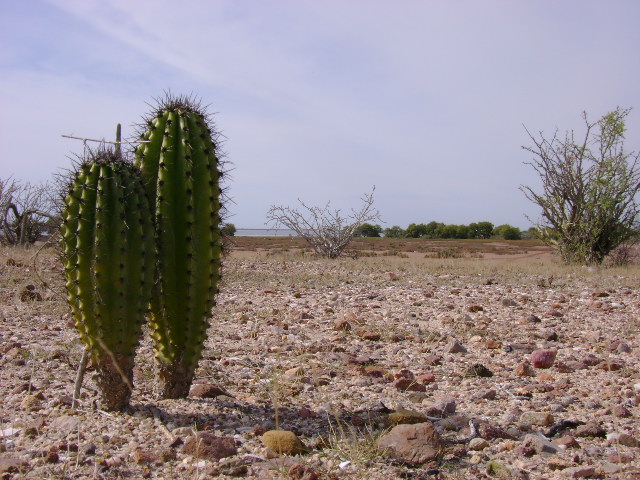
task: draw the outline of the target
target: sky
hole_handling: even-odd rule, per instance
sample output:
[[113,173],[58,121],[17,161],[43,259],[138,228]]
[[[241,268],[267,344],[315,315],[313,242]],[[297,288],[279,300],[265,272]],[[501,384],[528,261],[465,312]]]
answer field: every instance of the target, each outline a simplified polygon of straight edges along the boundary
[[240,228],[264,228],[270,205],[323,205],[328,201],[345,213],[361,206],[361,197],[375,186],[375,204],[386,227],[433,221],[458,224],[485,221],[528,228],[541,212],[521,194],[520,185],[539,186],[539,179],[527,163],[532,155],[520,147],[532,144],[524,128],[549,135],[557,129],[582,131],[582,111],[595,120],[618,106],[634,108],[627,118],[626,150],[640,150],[640,3],[636,0],[392,0],[0,0],[0,177],[42,183],[72,165],[68,158],[83,152],[82,142],[62,138],[62,134],[114,140],[116,123],[122,123],[124,137],[132,138],[137,124],[164,91],[194,95],[207,105],[225,141],[223,147],[233,167],[227,185],[230,198],[228,220]]

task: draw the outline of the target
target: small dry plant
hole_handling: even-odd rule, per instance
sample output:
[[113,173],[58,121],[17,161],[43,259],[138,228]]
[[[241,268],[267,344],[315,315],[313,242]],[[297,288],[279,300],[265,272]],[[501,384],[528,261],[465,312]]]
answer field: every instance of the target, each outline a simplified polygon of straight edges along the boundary
[[337,457],[357,467],[365,467],[370,466],[373,461],[383,458],[387,453],[386,449],[380,449],[377,444],[379,438],[388,432],[387,429],[376,431],[371,423],[367,423],[364,428],[357,428],[342,421],[337,413],[333,412],[334,422],[328,416],[329,430],[328,445]]

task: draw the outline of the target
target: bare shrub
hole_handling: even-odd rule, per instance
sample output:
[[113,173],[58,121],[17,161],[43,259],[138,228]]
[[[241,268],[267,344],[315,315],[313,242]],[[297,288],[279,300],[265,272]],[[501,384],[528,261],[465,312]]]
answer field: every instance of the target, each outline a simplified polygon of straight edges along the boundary
[[42,236],[55,230],[59,224],[59,219],[56,213],[56,208],[57,189],[47,182],[39,184],[33,184],[28,182],[22,183],[11,180],[0,180],[0,241],[5,244],[16,245],[26,245],[31,244],[42,238]]
[[283,226],[294,231],[308,242],[317,254],[323,257],[332,258],[340,257],[355,235],[359,227],[366,222],[380,219],[380,212],[373,207],[375,186],[370,194],[366,194],[362,197],[363,205],[359,211],[352,209],[351,214],[344,216],[340,209],[332,210],[329,202],[323,207],[315,207],[309,206],[299,199],[302,211],[286,206],[272,206],[267,213],[267,225],[271,225],[275,228]]

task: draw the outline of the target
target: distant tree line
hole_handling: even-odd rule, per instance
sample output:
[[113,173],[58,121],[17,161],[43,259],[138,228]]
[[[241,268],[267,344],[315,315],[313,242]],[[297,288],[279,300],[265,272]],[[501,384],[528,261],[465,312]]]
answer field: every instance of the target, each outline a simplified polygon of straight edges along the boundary
[[522,238],[522,233],[519,228],[506,224],[501,225],[494,227],[493,223],[487,221],[477,222],[466,225],[445,224],[440,222],[432,221],[426,224],[422,223],[418,224],[412,222],[405,230],[398,226],[394,226],[384,229],[379,225],[374,225],[367,223],[362,224],[356,231],[356,236],[363,237],[411,238],[444,239],[488,239],[494,237],[500,237],[507,240],[517,240]]

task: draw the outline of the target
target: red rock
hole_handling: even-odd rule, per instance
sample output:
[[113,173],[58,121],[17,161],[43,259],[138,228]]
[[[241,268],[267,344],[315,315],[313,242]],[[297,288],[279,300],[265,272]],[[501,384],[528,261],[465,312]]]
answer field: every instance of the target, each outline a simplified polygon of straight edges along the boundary
[[436,376],[431,373],[426,373],[416,376],[416,381],[417,381],[422,384],[425,385],[435,382],[436,378],[434,377]]
[[505,430],[501,428],[491,424],[482,422],[478,427],[478,433],[480,437],[486,439],[486,440],[503,439],[515,440],[515,437],[513,436]]
[[191,387],[190,394],[188,394],[192,397],[201,398],[214,398],[223,395],[235,398],[223,388],[217,385],[213,384],[196,384]]
[[620,370],[624,367],[623,366],[620,362],[612,361],[601,361],[597,366],[598,369],[606,371],[616,371]]
[[596,469],[592,466],[579,466],[573,467],[567,469],[563,471],[564,478],[597,478]]
[[550,368],[553,364],[555,360],[557,354],[557,350],[547,349],[542,349],[540,350],[536,350],[532,352],[530,358],[534,368]]
[[187,438],[183,447],[183,453],[202,459],[216,461],[226,457],[232,456],[236,454],[237,450],[234,438],[218,436],[207,432],[200,432],[188,438]]
[[479,312],[484,310],[482,306],[480,305],[471,305],[468,307],[468,311],[471,312]]
[[442,444],[440,436],[434,426],[431,422],[425,422],[411,425],[404,424],[396,426],[388,433],[378,439],[377,443],[379,450],[387,450],[397,459],[411,466],[420,466],[437,458],[442,448]]
[[633,416],[631,412],[625,407],[622,405],[618,405],[613,408],[613,413],[615,417],[620,418],[628,418]]
[[394,381],[394,387],[399,390],[403,391],[407,391],[426,392],[426,385],[419,383],[417,383],[415,379],[412,379],[404,377],[403,378],[399,378]]

